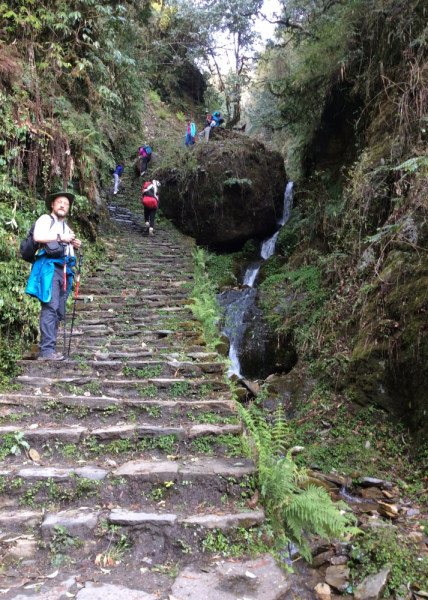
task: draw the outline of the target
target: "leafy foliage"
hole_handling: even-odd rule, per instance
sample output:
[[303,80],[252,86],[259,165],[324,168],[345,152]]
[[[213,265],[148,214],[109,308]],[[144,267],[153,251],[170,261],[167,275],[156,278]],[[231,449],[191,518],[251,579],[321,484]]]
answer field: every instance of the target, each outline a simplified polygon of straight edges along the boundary
[[208,277],[206,266],[205,254],[203,249],[197,249],[192,253],[195,261],[194,284],[192,299],[194,303],[189,306],[198,321],[202,324],[207,342],[209,344],[213,346],[219,339],[219,331],[218,326],[221,310],[215,295],[213,286]]
[[391,573],[386,588],[385,597],[390,597],[404,589],[408,589],[413,585],[417,584],[418,588],[426,590],[428,586],[428,561],[425,555],[419,556],[420,549],[413,539],[405,537],[395,530],[388,528],[378,530],[353,541],[351,555],[351,572],[357,583],[361,581],[365,576],[378,573],[381,568],[390,567]]
[[269,515],[279,535],[277,539],[278,547],[283,546],[285,537],[298,545],[303,556],[310,561],[311,553],[304,534],[317,534],[325,538],[341,537],[349,531],[355,533],[359,530],[350,527],[350,519],[339,511],[339,506],[334,504],[324,488],[308,485],[308,478],[305,471],[298,468],[292,459],[291,452],[285,449],[291,433],[280,406],[276,411],[273,427],[255,408],[246,409],[240,407],[240,414],[246,425],[249,435],[248,444],[257,463],[260,491]]

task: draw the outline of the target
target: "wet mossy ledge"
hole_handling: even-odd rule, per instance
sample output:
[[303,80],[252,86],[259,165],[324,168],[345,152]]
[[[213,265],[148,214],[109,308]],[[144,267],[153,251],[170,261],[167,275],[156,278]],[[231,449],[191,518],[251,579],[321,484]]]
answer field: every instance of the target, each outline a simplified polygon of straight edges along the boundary
[[265,239],[276,231],[278,218],[282,215],[284,192],[287,182],[283,159],[280,154],[269,150],[262,144],[245,136],[220,129],[213,132],[208,143],[201,141],[188,149],[184,146],[169,163],[174,165],[157,169],[156,176],[162,183],[162,211],[180,230],[196,239],[197,244],[218,250],[232,252],[238,250],[251,238]]

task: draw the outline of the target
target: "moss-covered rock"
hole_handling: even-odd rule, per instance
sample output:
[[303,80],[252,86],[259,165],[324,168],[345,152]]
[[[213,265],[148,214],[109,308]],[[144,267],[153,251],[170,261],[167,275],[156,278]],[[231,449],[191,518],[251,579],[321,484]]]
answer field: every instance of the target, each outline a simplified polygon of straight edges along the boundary
[[425,254],[419,256],[412,252],[398,250],[390,253],[362,311],[359,330],[355,342],[345,382],[346,387],[358,403],[379,405],[394,415],[414,426],[416,431],[426,424],[428,413],[428,396],[427,392],[428,370],[428,328],[427,321],[428,299],[428,259]]
[[273,373],[282,372],[288,372],[293,368],[297,361],[297,355],[292,341],[291,336],[279,335],[274,330],[269,324],[261,309],[257,306],[258,300],[256,295],[256,302],[245,314],[244,320],[248,325],[244,334],[243,342],[239,354],[241,370],[249,379],[256,379],[265,378]]
[[223,130],[216,130],[209,142],[203,141],[188,149],[184,147],[175,167],[159,169],[157,176],[164,185],[162,189],[162,212],[184,232],[196,238],[197,243],[214,248],[232,251],[241,248],[248,238],[265,238],[275,233],[278,218],[282,215],[284,190],[287,183],[283,160],[280,154],[268,150],[263,144],[238,134]]

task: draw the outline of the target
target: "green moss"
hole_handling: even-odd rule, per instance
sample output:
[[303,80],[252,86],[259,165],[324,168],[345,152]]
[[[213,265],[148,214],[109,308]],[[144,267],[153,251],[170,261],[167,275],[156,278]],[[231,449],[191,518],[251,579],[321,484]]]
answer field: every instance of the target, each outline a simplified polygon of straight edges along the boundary
[[281,230],[277,239],[276,250],[280,253],[286,256],[290,256],[293,253],[299,242],[300,226],[300,220],[301,218],[299,209],[296,208],[291,210],[290,218]]
[[206,263],[209,276],[216,288],[219,289],[223,286],[236,284],[236,278],[233,273],[233,255],[229,254],[223,254],[217,255],[213,253],[210,253]]

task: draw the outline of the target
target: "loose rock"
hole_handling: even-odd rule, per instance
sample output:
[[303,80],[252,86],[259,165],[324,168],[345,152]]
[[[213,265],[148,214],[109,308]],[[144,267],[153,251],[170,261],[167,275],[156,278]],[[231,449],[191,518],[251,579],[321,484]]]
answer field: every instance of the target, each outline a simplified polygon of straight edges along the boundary
[[76,596],[76,600],[118,600],[123,598],[125,600],[158,600],[158,597],[139,590],[134,590],[118,585],[114,585],[98,582],[86,582],[84,589],[80,590]]
[[319,600],[330,600],[331,596],[331,590],[330,586],[326,583],[320,583],[315,586],[314,590]]
[[355,591],[354,598],[356,600],[378,600],[382,595],[387,583],[391,569],[386,567],[376,574],[366,577],[357,587]]
[[349,577],[350,569],[342,565],[328,567],[326,571],[326,575],[325,579],[328,584],[336,589],[341,592],[343,592],[348,588],[349,582],[348,583]]

